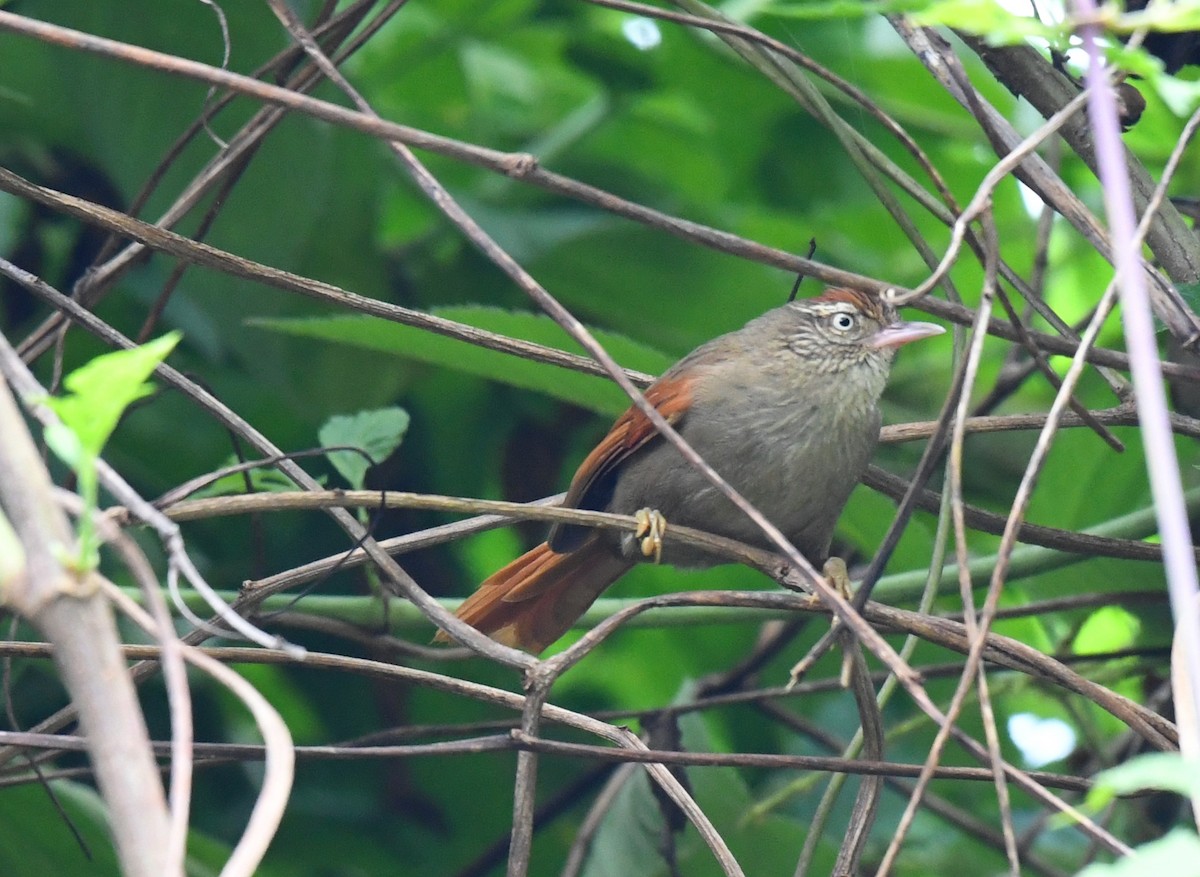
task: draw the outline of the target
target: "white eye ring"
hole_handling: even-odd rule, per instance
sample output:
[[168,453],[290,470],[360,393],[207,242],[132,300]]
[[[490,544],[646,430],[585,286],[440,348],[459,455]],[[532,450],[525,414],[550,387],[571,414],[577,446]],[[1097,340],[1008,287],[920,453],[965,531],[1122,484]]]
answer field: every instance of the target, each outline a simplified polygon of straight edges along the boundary
[[830,319],[830,325],[836,330],[840,332],[846,332],[852,329],[857,324],[855,319],[852,315],[845,313],[836,313]]

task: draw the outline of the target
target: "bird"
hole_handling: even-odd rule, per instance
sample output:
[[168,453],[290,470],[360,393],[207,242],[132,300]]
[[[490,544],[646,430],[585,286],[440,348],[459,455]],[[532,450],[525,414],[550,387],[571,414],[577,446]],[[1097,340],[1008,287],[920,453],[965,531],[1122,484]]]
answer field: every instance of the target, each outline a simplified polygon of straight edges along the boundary
[[[708,341],[676,363],[645,390],[645,398],[716,471],[770,520],[812,564],[826,560],[837,520],[871,458],[881,427],[880,401],[897,347],[944,332],[936,323],[901,321],[887,299],[848,288],[832,287],[815,297],[790,301],[751,320],[742,328]],[[647,560],[696,569],[728,561],[696,547],[662,541],[667,521],[766,548],[774,548],[759,528],[664,439],[635,405],[622,414],[577,469],[562,504],[567,507],[636,516],[638,532],[597,529],[578,524],[554,523],[545,541],[488,577],[454,614],[500,643],[537,654],[562,636],[610,584],[636,564]],[[450,642],[441,630],[434,641]]]

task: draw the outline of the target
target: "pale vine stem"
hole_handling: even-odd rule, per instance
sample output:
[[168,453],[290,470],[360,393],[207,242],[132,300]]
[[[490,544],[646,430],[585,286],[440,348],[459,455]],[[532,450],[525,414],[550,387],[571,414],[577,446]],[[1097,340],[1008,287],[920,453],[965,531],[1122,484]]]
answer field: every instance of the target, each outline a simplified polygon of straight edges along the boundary
[[51,479],[7,381],[0,380],[0,502],[3,516],[20,542],[24,557],[20,574],[9,578],[1,595],[5,606],[27,618],[55,645],[54,657],[60,679],[77,707],[89,737],[88,749],[99,787],[111,811],[117,860],[130,877],[152,877],[180,873],[169,868],[168,847],[171,828],[166,799],[150,749],[147,729],[120,653],[118,632],[110,607],[98,591],[93,572],[74,563],[75,539],[65,514],[55,501]]

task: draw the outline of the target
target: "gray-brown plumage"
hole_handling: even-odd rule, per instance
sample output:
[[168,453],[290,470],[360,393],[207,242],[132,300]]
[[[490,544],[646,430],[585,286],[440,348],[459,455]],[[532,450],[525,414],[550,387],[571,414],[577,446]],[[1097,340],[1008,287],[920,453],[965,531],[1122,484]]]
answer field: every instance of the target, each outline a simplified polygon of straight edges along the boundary
[[[838,517],[869,461],[878,438],[880,423],[879,402],[897,346],[944,331],[933,324],[899,322],[893,309],[861,293],[835,287],[817,298],[793,302],[760,316],[741,329],[705,343],[675,365],[646,391],[646,398],[727,481],[771,520],[814,565],[825,559]],[[643,544],[631,533],[555,524],[547,541],[491,576],[460,608],[456,615],[501,642],[537,653],[563,634],[611,582],[646,555]],[[670,522],[769,548],[760,530],[664,441],[638,408],[630,408],[576,471],[564,505],[631,515],[651,508]],[[661,559],[675,565],[704,567],[720,560],[681,545],[666,544]]]

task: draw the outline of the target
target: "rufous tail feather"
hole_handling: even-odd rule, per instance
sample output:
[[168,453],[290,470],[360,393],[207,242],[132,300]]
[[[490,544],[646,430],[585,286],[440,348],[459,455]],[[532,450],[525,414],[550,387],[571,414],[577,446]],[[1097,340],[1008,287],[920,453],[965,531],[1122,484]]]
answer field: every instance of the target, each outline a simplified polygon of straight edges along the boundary
[[[608,586],[631,566],[595,536],[570,553],[556,553],[544,542],[493,574],[457,609],[456,616],[500,643],[535,653],[540,652],[564,634]],[[444,631],[435,636],[434,642],[450,642]]]

